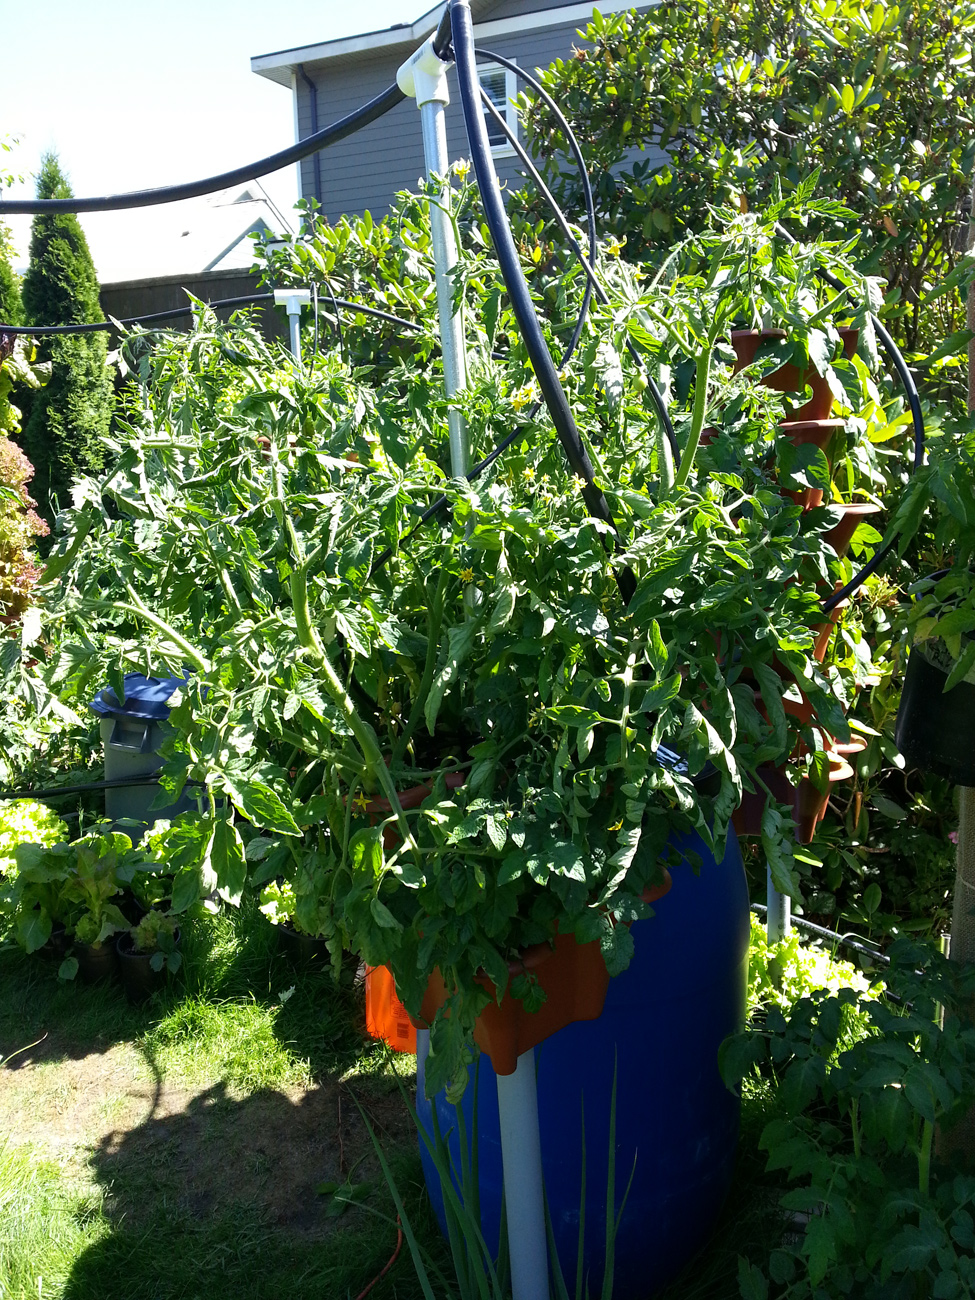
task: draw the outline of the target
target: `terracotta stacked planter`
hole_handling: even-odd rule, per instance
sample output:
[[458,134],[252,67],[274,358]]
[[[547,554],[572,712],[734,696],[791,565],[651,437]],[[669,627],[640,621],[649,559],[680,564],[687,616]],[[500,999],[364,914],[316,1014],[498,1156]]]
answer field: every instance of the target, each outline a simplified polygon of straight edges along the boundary
[[[833,394],[825,378],[811,366],[802,373],[796,364],[788,363],[761,379],[764,386],[787,394],[812,389],[812,397],[794,410],[786,401],[786,419],[779,423],[779,431],[796,446],[815,445],[829,458],[829,446],[846,422],[832,418]],[[765,768],[757,774],[780,802],[792,802],[797,841],[810,843],[829,803],[829,792],[823,793],[805,776],[793,787],[784,768]],[[860,522],[880,509],[869,503],[834,503],[843,513],[843,517],[824,537],[842,559]],[[753,362],[763,341],[785,338],[784,330],[736,331],[730,336],[736,355],[735,374]],[[846,759],[863,747],[857,742],[841,746],[820,727],[829,761],[829,784],[851,779],[855,772]],[[756,794],[746,795],[733,819],[737,834],[761,834],[761,818],[767,797],[761,789]],[[813,628],[815,660],[824,662],[834,630],[840,621],[846,602],[839,604],[822,623]],[[783,697],[786,713],[797,718],[804,726],[815,723],[815,709],[800,689],[799,700]],[[817,488],[786,490],[786,494],[806,512],[822,505],[823,492]],[[855,354],[858,330],[840,329],[844,357],[851,358]],[[783,692],[793,680],[784,664],[777,667],[783,678]]]

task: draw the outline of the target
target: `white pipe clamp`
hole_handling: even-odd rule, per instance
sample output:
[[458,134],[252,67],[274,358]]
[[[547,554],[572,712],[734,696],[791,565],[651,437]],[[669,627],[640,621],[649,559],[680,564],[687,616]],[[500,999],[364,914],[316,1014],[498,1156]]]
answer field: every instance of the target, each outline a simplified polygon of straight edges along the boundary
[[431,101],[449,105],[450,99],[446,73],[451,64],[444,62],[434,50],[434,33],[397,70],[396,81],[403,94],[416,100],[419,107]]

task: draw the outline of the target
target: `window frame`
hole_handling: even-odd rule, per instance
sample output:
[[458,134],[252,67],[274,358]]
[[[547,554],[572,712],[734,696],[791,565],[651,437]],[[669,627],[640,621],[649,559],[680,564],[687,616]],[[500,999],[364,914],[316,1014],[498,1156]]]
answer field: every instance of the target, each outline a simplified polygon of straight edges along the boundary
[[[477,69],[479,85],[483,86],[483,73],[504,74],[504,106],[498,106],[515,138],[519,138],[518,114],[512,101],[516,98],[518,91],[518,79],[516,73],[495,62],[486,62],[477,64]],[[495,158],[516,156],[512,146],[506,139],[499,143],[491,145],[492,154]],[[482,111],[485,115],[486,123],[489,129],[493,125],[493,121],[482,104]]]

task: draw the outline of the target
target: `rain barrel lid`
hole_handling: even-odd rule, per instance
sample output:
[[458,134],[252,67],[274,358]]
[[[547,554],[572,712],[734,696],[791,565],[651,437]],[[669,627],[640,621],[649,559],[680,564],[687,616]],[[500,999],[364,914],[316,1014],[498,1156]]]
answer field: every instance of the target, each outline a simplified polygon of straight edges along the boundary
[[163,721],[169,717],[171,697],[186,684],[189,676],[156,678],[130,672],[124,676],[125,703],[120,705],[116,692],[111,686],[103,688],[93,699],[90,708],[100,716],[121,718],[128,717],[144,720]]
[[[706,797],[714,797],[719,792],[721,783],[720,772],[711,761],[707,760],[699,773],[691,778],[696,791]],[[659,745],[652,755],[660,766],[686,777],[688,773],[688,762],[686,757],[664,745]]]

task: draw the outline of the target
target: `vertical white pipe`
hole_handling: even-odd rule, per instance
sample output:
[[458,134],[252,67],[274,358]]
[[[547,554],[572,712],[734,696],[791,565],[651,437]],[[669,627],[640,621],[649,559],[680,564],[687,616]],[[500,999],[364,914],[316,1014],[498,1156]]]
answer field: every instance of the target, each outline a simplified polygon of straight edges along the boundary
[[[458,252],[453,224],[449,214],[451,199],[450,184],[442,184],[436,201],[431,200],[429,208],[446,392],[449,399],[467,386],[466,353],[461,314],[454,311],[450,274],[458,263]],[[432,98],[420,106],[421,123],[425,163],[428,179],[446,177],[450,166],[447,148],[444,103]],[[452,477],[464,477],[470,466],[470,451],[468,433],[463,415],[453,408],[448,414],[449,446]]]
[[[497,1077],[506,1213],[513,1300],[549,1300],[548,1261],[534,1059],[533,1050],[520,1055],[514,1075]],[[451,272],[458,262],[458,250],[449,205],[452,197],[448,183],[441,184],[437,202],[430,201],[431,240],[433,248],[446,393],[449,399],[467,386],[466,353],[461,314],[454,311]],[[433,50],[431,37],[400,69],[396,78],[404,93],[416,97],[420,110],[425,162],[428,178],[446,178],[449,168],[444,112],[447,102],[446,67]],[[465,476],[471,463],[467,424],[459,411],[451,410],[448,416],[451,472],[454,477]],[[428,1050],[428,1043],[418,1039],[418,1052]]]
[[548,1267],[534,1053],[531,1049],[519,1056],[514,1074],[497,1076],[497,1083],[506,1213],[513,1300],[549,1300]]
[[775,887],[772,881],[771,871],[767,866],[767,939],[770,944],[779,942],[788,936],[791,930],[791,900],[788,895],[781,894]]
[[294,298],[290,298],[287,307],[290,331],[290,349],[295,360],[296,366],[300,368],[301,362],[300,322],[301,312],[301,304]]

